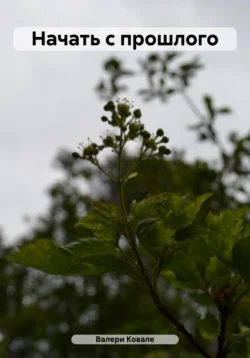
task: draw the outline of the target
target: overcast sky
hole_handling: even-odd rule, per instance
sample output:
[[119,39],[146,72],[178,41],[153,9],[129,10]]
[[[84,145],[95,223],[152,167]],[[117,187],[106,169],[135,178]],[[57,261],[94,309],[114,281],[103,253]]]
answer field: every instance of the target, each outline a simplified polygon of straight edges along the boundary
[[[48,204],[45,189],[59,175],[51,167],[52,160],[59,148],[65,147],[75,150],[79,142],[84,140],[88,137],[97,138],[97,127],[103,128],[99,120],[102,110],[103,103],[98,100],[93,88],[102,74],[100,63],[111,54],[103,52],[57,52],[16,52],[12,46],[12,34],[15,27],[39,26],[120,27],[168,27],[181,26],[234,27],[238,34],[238,49],[233,52],[201,52],[201,58],[206,67],[205,71],[201,71],[190,92],[194,99],[198,104],[203,93],[213,94],[219,105],[229,104],[235,110],[233,115],[221,118],[218,127],[225,134],[231,129],[238,129],[241,134],[250,127],[249,110],[250,77],[249,72],[250,49],[249,45],[250,25],[249,20],[250,2],[244,1],[223,0],[216,2],[197,0],[139,0],[135,1],[117,0],[100,1],[72,0],[10,0],[0,2],[0,38],[1,42],[0,69],[0,95],[0,161],[1,165],[0,184],[0,223],[9,242],[27,229],[22,219],[25,214],[33,216],[43,212]],[[126,95],[143,109],[145,122],[148,128],[153,131],[159,126],[163,127],[170,138],[173,146],[187,148],[187,158],[191,159],[198,156],[209,159],[217,153],[206,145],[197,144],[193,133],[186,130],[186,124],[196,123],[196,119],[180,98],[173,99],[169,105],[161,106],[156,102],[149,104],[142,104],[140,99]],[[111,53],[127,60],[127,65],[134,65],[137,58],[142,57],[143,53]]]

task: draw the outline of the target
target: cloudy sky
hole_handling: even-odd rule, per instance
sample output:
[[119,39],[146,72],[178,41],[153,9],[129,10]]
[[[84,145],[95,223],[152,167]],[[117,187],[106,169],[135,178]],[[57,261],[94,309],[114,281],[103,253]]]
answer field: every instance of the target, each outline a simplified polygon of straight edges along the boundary
[[[220,2],[199,0],[136,0],[110,0],[105,2],[94,0],[22,0],[18,1],[10,0],[0,2],[0,38],[1,42],[0,71],[0,161],[1,165],[0,182],[0,210],[1,214],[0,223],[9,242],[27,229],[22,219],[25,214],[33,216],[45,211],[48,204],[45,192],[46,187],[59,175],[51,167],[52,159],[59,148],[65,147],[75,150],[78,143],[88,137],[97,138],[97,126],[103,129],[99,120],[103,105],[97,98],[93,88],[102,74],[101,62],[111,54],[103,52],[57,52],[16,52],[12,45],[12,34],[15,27],[39,26],[120,27],[193,27],[197,26],[216,27],[234,27],[238,34],[238,49],[233,52],[201,52],[201,58],[206,67],[205,71],[201,71],[189,93],[198,104],[203,93],[213,94],[219,105],[229,104],[235,110],[233,115],[221,118],[218,127],[222,133],[226,133],[231,129],[237,129],[241,134],[249,128],[249,104],[250,82],[249,67],[250,51],[249,42],[250,26],[249,22],[250,2],[246,1],[221,0]],[[144,120],[150,131],[161,125],[167,133],[174,147],[187,147],[187,158],[191,159],[195,157],[211,158],[217,153],[206,145],[198,145],[193,134],[185,129],[187,124],[195,123],[196,119],[180,98],[172,99],[170,106],[159,106],[159,103],[143,104],[139,99],[131,98],[145,113]],[[116,56],[126,59],[127,66],[134,65],[137,58],[143,56],[143,53],[127,52]]]

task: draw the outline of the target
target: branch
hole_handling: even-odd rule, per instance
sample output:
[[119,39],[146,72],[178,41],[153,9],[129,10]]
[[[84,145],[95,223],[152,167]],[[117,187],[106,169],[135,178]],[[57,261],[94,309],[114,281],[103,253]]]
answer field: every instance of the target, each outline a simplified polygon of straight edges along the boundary
[[217,353],[216,358],[226,358],[228,353],[225,346],[225,340],[226,328],[228,317],[228,312],[227,308],[221,308],[220,313],[220,318],[221,326],[220,333],[217,339],[218,343],[218,349]]
[[[201,121],[202,122],[207,122],[207,118],[203,115],[195,104],[192,99],[187,93],[184,88],[180,87],[179,88],[180,93],[188,106],[191,110]],[[221,152],[221,154],[225,153],[225,148],[224,148],[222,143],[218,138],[216,135],[213,139],[213,141],[218,147]]]
[[126,222],[126,226],[127,236],[129,239],[132,250],[138,264],[141,274],[144,279],[147,286],[150,294],[158,310],[182,333],[191,344],[195,347],[196,351],[206,358],[212,358],[206,351],[195,339],[192,334],[188,332],[184,325],[176,319],[174,315],[171,312],[161,301],[148,276],[141,258],[136,245],[136,238],[133,230],[130,224],[127,213],[125,203],[123,189],[123,182],[121,179],[121,167],[122,145],[122,130],[121,132],[120,151],[118,157],[118,178],[117,182],[119,195],[120,200],[124,217]]

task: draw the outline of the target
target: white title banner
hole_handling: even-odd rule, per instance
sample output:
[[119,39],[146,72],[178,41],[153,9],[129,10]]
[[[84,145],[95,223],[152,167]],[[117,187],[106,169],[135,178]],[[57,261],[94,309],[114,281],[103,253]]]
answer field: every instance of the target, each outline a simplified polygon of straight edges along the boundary
[[185,28],[122,28],[118,27],[110,28],[106,28],[42,27],[22,27],[14,29],[13,38],[13,44],[15,49],[19,51],[119,51],[232,51],[236,49],[237,45],[237,31],[233,28],[207,28],[203,27]]
[[150,335],[145,335],[76,335],[72,336],[71,340],[73,344],[78,345],[104,345],[102,344],[109,345],[128,345],[132,344],[141,345],[173,345],[178,344],[179,340],[178,336],[174,335]]

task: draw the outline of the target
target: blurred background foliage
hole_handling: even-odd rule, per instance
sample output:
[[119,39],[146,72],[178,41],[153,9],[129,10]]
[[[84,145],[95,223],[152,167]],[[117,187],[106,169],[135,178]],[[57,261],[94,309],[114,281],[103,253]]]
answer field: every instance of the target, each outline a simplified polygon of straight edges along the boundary
[[[50,276],[34,270],[10,264],[3,258],[14,248],[4,246],[4,236],[0,235],[0,358],[7,358],[95,358],[141,358],[200,357],[180,334],[180,343],[174,347],[134,346],[74,346],[71,342],[71,335],[76,334],[151,334],[178,333],[157,311],[147,293],[125,276],[120,276],[115,273],[107,274],[100,278],[94,277],[73,277],[69,278]],[[199,143],[208,142],[218,147],[218,157],[216,163],[197,160],[188,163],[183,155],[185,148],[176,148],[171,156],[165,161],[150,160],[142,162],[138,168],[138,176],[127,182],[126,191],[126,205],[130,207],[132,200],[140,200],[149,193],[154,194],[166,191],[188,194],[191,199],[207,192],[213,192],[214,196],[206,202],[196,220],[197,224],[202,223],[209,210],[216,212],[249,204],[250,198],[247,183],[249,177],[250,133],[241,137],[235,132],[229,133],[228,140],[230,151],[223,146],[220,137],[215,128],[216,121],[220,115],[230,114],[230,108],[218,106],[212,96],[203,96],[204,110],[200,111],[187,92],[192,80],[203,67],[198,58],[183,62],[177,53],[151,54],[140,60],[138,68],[127,69],[122,61],[115,58],[108,59],[104,64],[105,79],[100,81],[96,87],[96,91],[101,100],[113,99],[120,95],[125,96],[129,86],[130,78],[143,74],[146,79],[146,86],[133,96],[140,96],[146,101],[159,100],[161,105],[167,104],[172,96],[181,95],[197,118],[197,123],[188,129],[195,131]],[[62,174],[61,179],[48,188],[50,203],[48,211],[31,222],[29,234],[19,238],[18,244],[38,238],[53,238],[62,243],[71,242],[82,235],[73,227],[77,220],[89,211],[91,198],[112,202],[118,202],[117,190],[101,173],[87,163],[73,160],[69,151],[61,150],[55,158],[55,166]],[[211,337],[204,336],[201,318],[204,313],[196,299],[179,288],[168,288],[163,281],[161,288],[171,309],[205,346],[209,344]],[[116,165],[114,157],[106,157],[106,166],[111,172]],[[130,164],[134,159],[132,154],[127,154],[124,160],[124,167]],[[181,230],[179,240],[192,234],[188,228]],[[202,305],[208,307],[212,303],[202,301]],[[167,134],[167,129],[162,126]]]

